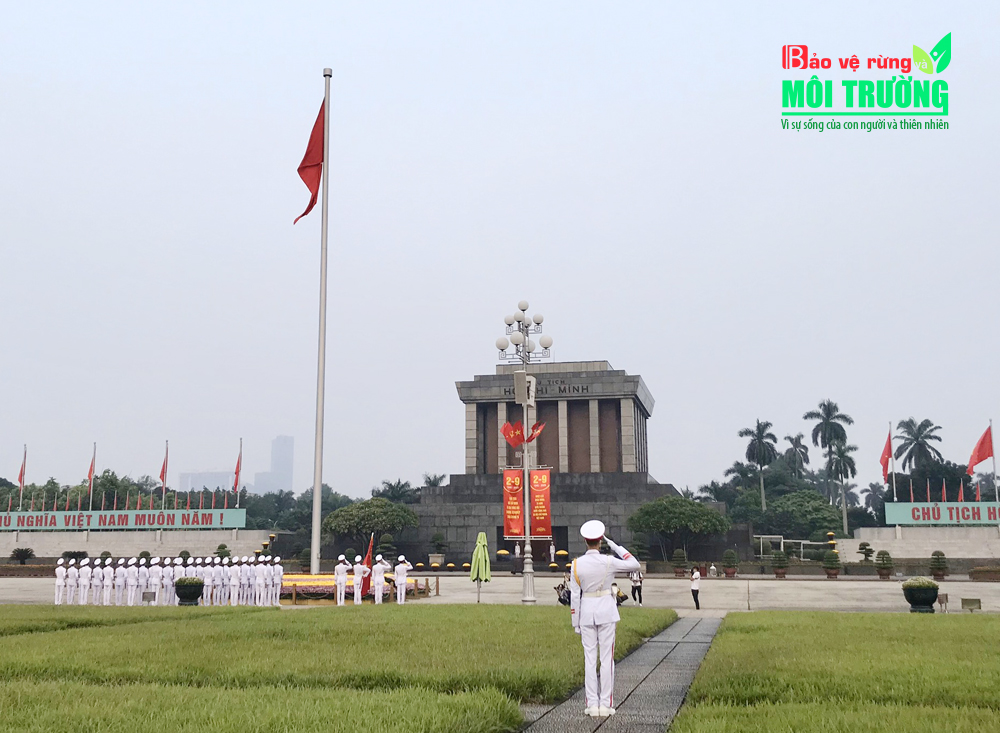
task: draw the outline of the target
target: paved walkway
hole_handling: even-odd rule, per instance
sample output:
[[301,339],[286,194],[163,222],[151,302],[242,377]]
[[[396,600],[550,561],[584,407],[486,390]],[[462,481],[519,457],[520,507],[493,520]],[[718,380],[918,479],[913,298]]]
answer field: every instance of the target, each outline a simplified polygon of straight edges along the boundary
[[584,715],[585,702],[582,688],[562,704],[554,705],[529,705],[522,708],[529,725],[525,728],[529,733],[590,732],[599,730],[603,733],[661,733],[674,718],[721,623],[723,613],[712,617],[688,616],[677,620],[673,625],[645,643],[616,665],[615,676],[616,715],[608,718],[590,718]]

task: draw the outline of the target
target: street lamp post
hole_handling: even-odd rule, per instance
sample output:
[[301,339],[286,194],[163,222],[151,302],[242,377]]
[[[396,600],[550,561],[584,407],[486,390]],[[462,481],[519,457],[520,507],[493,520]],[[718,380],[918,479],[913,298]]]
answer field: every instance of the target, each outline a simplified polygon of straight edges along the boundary
[[[529,335],[542,333],[542,314],[526,315],[529,305],[527,301],[523,300],[518,303],[518,310],[514,315],[506,316],[504,320],[510,339],[501,336],[495,343],[500,353],[499,358],[503,361],[519,361],[525,374],[529,365],[549,356],[553,341],[550,335],[542,335],[538,341],[543,350],[536,354],[536,345]],[[523,473],[525,540],[522,577],[522,604],[535,604],[534,581],[530,525],[531,505],[529,474],[530,469],[529,444],[526,440],[521,446],[522,468]],[[518,402],[522,405],[522,420],[526,432],[533,423],[530,409],[534,407],[535,399],[534,391],[529,389],[524,391],[523,400]],[[511,345],[515,346],[513,353],[508,354],[507,349]]]

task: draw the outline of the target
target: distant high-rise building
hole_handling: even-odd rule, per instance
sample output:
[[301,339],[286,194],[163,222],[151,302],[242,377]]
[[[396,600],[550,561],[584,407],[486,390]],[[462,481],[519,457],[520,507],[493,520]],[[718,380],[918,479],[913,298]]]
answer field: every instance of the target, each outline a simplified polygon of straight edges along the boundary
[[290,436],[278,436],[272,441],[270,471],[255,473],[254,493],[264,493],[282,490],[287,491],[294,490],[293,483],[294,438]]
[[180,484],[179,491],[184,492],[206,489],[210,490],[221,489],[232,489],[235,476],[234,472],[216,471],[196,472],[180,473]]

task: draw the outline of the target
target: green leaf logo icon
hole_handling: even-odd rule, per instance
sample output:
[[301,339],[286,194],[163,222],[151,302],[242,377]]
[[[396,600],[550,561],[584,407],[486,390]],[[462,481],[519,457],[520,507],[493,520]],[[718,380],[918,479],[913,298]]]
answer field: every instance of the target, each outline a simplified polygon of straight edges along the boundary
[[930,56],[922,49],[914,44],[913,49],[913,67],[927,74],[934,74],[934,63]]
[[951,33],[948,33],[934,46],[930,54],[931,57],[936,63],[938,73],[943,72],[949,64],[951,59]]

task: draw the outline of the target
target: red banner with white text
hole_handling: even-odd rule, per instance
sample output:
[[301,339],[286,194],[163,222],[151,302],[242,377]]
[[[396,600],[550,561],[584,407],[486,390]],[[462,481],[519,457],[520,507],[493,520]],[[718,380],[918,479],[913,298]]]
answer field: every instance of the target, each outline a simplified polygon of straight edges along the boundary
[[524,538],[525,524],[523,510],[524,501],[523,472],[518,469],[509,469],[503,471],[503,500],[504,534],[505,538]]
[[532,538],[551,538],[552,534],[551,504],[550,491],[551,473],[550,469],[540,469],[529,472],[531,511],[530,527]]

